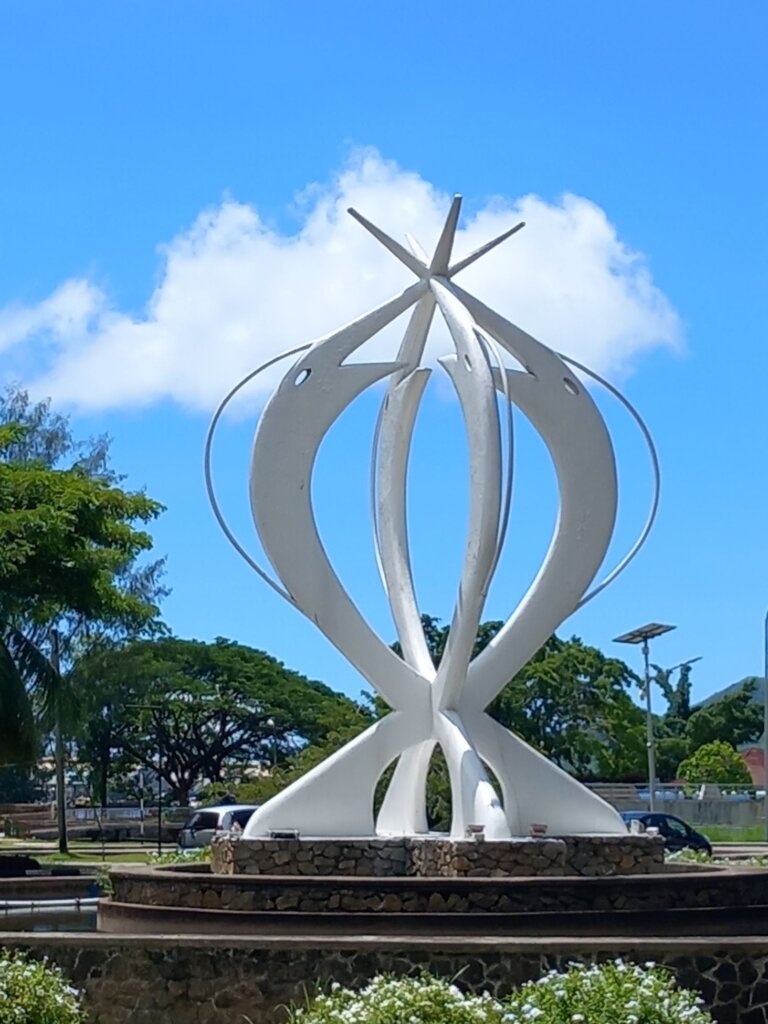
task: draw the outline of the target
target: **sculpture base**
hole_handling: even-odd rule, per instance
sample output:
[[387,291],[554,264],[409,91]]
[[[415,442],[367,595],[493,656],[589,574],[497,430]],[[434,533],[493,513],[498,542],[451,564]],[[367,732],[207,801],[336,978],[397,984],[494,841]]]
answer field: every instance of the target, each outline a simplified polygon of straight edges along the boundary
[[314,838],[281,839],[224,837],[213,841],[213,873],[226,874],[385,877],[457,877],[604,876],[647,873],[659,870],[663,865],[663,840],[659,837],[627,835],[592,835],[494,840],[475,839],[457,840],[438,836],[346,839]]

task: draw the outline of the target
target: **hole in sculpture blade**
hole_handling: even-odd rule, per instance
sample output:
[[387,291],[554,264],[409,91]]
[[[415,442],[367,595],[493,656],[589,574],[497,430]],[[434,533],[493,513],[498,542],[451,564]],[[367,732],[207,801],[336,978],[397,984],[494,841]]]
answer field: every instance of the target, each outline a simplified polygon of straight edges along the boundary
[[305,368],[298,373],[294,380],[295,386],[300,386],[307,381],[310,376],[312,372],[310,368]]
[[472,366],[471,361],[468,355],[464,353],[463,359],[466,367],[468,371],[472,372]]
[[563,378],[563,383],[565,388],[570,394],[575,395],[579,395],[579,389],[575,382],[569,378]]

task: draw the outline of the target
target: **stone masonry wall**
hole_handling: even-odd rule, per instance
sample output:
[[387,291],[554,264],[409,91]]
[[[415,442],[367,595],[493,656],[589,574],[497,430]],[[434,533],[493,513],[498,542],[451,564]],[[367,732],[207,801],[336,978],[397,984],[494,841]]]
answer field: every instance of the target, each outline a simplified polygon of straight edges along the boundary
[[288,875],[334,875],[376,877],[408,876],[417,877],[490,877],[639,874],[659,870],[663,864],[663,840],[659,837],[627,835],[558,837],[460,841],[430,838],[314,839],[248,839],[226,836],[213,843],[213,872],[223,874]]
[[768,872],[700,868],[690,872],[664,871],[650,876],[611,876],[599,878],[459,878],[363,878],[225,875],[165,867],[130,867],[113,867],[111,874],[114,901],[125,904],[254,912],[276,911],[329,912],[446,913],[616,911],[661,911],[728,906],[736,908],[768,904]]
[[641,963],[651,960],[670,966],[681,984],[700,991],[719,1024],[768,1024],[768,952],[762,940],[687,940],[575,939],[478,942],[469,940],[395,941],[271,942],[211,938],[206,940],[62,935],[40,935],[0,933],[0,945],[26,949],[36,957],[49,956],[84,993],[91,1024],[239,1024],[247,1019],[254,1024],[278,1024],[285,1020],[284,1005],[304,999],[318,981],[325,988],[333,981],[358,988],[378,972],[405,974],[426,970],[457,981],[464,988],[503,996],[519,984],[574,961],[599,961],[619,957]]

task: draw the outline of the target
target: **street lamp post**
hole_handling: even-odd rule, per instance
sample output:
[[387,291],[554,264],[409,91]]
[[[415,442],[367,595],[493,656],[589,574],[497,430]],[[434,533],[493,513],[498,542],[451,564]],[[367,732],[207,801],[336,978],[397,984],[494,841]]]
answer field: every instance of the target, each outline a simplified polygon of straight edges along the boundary
[[67,809],[66,794],[65,753],[62,730],[61,699],[60,637],[58,630],[53,628],[50,635],[51,647],[50,664],[57,678],[56,690],[54,698],[54,753],[56,784],[58,847],[61,854],[68,854],[68,840],[66,815]]
[[157,782],[157,807],[158,817],[157,850],[158,856],[162,855],[162,778],[161,774],[164,749],[163,748],[163,740],[162,729],[160,728],[159,715],[163,707],[155,704],[133,703],[124,706],[135,709],[148,710],[158,715],[158,759]]
[[652,713],[651,686],[649,654],[649,640],[662,635],[676,628],[675,626],[656,623],[651,623],[616,637],[613,642],[637,645],[641,643],[644,662],[646,712],[647,752],[649,791],[649,809],[652,813],[655,809],[656,770],[655,755],[655,742]]

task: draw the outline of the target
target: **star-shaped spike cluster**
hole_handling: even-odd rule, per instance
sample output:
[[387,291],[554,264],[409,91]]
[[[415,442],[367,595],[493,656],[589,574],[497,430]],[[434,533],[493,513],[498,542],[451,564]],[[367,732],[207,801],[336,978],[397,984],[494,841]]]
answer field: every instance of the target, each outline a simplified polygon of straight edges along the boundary
[[451,278],[469,266],[525,226],[525,222],[520,222],[497,237],[485,244],[463,259],[452,265],[450,261],[463,198],[457,193],[454,197],[432,259],[428,265],[426,255],[420,244],[408,236],[411,252],[388,235],[353,208],[349,208],[348,212],[410,270],[423,281],[436,276]]

